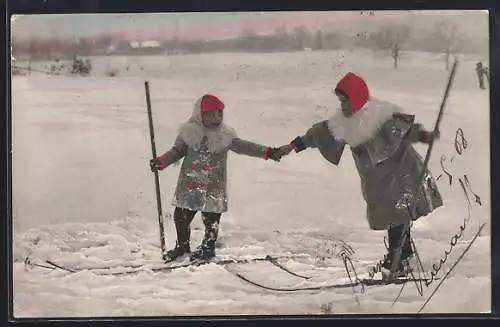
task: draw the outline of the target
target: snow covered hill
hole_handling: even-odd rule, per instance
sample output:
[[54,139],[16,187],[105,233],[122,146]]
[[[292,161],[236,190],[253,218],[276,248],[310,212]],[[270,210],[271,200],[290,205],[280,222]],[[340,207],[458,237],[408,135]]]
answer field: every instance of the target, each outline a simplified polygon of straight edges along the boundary
[[[52,261],[82,267],[128,263],[153,263],[160,259],[154,180],[148,164],[151,155],[143,81],[150,80],[157,148],[160,153],[172,146],[179,125],[190,116],[194,100],[206,91],[220,96],[227,105],[225,121],[236,129],[241,138],[277,147],[304,133],[313,123],[327,118],[339,105],[331,90],[343,73],[352,70],[364,76],[374,96],[400,104],[431,129],[440,105],[448,75],[441,56],[410,52],[395,72],[389,58],[362,51],[336,51],[266,54],[212,54],[165,57],[93,58],[93,77],[48,76],[40,73],[13,77],[13,206],[14,312],[16,317],[285,314],[387,313],[417,312],[437,285],[438,281],[425,288],[421,297],[412,283],[406,286],[397,304],[390,306],[402,286],[370,286],[364,294],[357,294],[359,306],[350,288],[289,293],[266,292],[239,279],[219,265],[184,268],[167,273],[144,272],[127,276],[97,276],[88,270],[75,273],[40,268],[26,269],[23,262],[28,254],[34,262]],[[317,151],[309,150],[286,157],[279,163],[231,154],[228,162],[230,209],[222,218],[218,254],[222,257],[261,257],[267,255],[308,255],[303,259],[281,261],[293,271],[313,277],[306,281],[287,274],[266,262],[234,265],[229,267],[269,286],[316,285],[346,280],[346,273],[335,249],[342,243],[354,248],[353,263],[358,274],[366,274],[369,265],[374,264],[384,256],[383,232],[369,231],[357,173],[350,152],[346,151],[338,168],[328,164]],[[448,271],[484,222],[488,225],[422,312],[490,312],[490,242],[489,91],[479,89],[474,65],[488,57],[462,57],[442,124],[441,139],[434,148],[429,167],[436,176],[443,174],[438,183],[446,206],[415,224],[413,236],[423,262],[429,270],[444,257],[452,239],[467,216],[467,202],[458,180],[466,174],[472,190],[481,198],[479,206],[471,193],[471,220],[438,274],[442,276]],[[170,203],[180,167],[173,166],[160,173],[168,248],[176,242]],[[460,156],[455,150],[456,129],[462,128],[468,146]],[[200,242],[203,231],[200,216],[193,221],[192,248]],[[451,186],[439,163],[443,155],[445,168],[454,176]],[[111,68],[120,70],[117,77],[105,77],[105,70]],[[427,148],[420,146],[416,149],[424,155]]]

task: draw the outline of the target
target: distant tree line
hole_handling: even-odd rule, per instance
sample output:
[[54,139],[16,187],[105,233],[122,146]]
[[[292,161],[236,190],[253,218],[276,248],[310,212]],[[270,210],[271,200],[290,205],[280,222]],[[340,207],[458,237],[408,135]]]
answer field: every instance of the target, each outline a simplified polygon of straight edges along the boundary
[[218,52],[285,52],[309,50],[314,51],[341,49],[364,48],[384,52],[392,57],[394,62],[394,68],[398,68],[400,59],[405,51],[414,50],[442,53],[447,66],[452,53],[477,52],[482,43],[475,40],[466,40],[461,35],[458,26],[444,22],[438,22],[429,33],[415,33],[411,26],[406,25],[383,27],[378,30],[350,35],[332,32],[325,32],[321,30],[312,31],[303,26],[298,26],[289,32],[284,26],[276,29],[271,35],[259,35],[251,29],[243,29],[239,36],[231,39],[204,41],[189,41],[176,38],[156,40],[160,46],[153,48],[132,48],[128,42],[118,40],[110,34],[104,34],[96,38],[74,38],[69,40],[59,39],[38,39],[34,38],[18,42],[13,40],[12,48],[13,56],[18,57],[27,57],[31,60],[63,58],[74,58],[78,56],[113,55],[146,55]]
[[27,57],[33,60],[41,60],[68,59],[73,58],[76,56],[91,56],[104,52],[113,44],[114,40],[111,35],[106,34],[96,38],[83,38],[85,37],[68,39],[62,38],[29,38],[22,41],[19,41],[14,38],[12,42],[12,55],[15,57]]

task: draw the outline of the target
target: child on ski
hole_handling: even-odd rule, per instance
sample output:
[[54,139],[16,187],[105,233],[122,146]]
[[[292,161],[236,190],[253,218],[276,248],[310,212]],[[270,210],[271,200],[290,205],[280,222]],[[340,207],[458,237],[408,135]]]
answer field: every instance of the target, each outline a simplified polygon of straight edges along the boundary
[[[317,148],[325,159],[334,165],[338,165],[346,144],[350,147],[361,181],[362,194],[366,202],[368,222],[372,230],[388,230],[388,252],[382,264],[382,273],[386,276],[400,276],[405,274],[405,263],[414,255],[410,241],[410,222],[428,214],[444,204],[431,173],[426,169],[424,180],[419,181],[423,168],[423,160],[413,147],[412,143],[420,142],[428,144],[432,138],[439,138],[439,133],[427,132],[422,125],[414,122],[416,116],[403,113],[401,108],[394,104],[373,98],[364,80],[350,71],[336,85],[335,93],[341,103],[341,110],[333,115],[330,119],[314,124],[303,136],[296,137],[291,143],[280,147],[280,154],[287,155],[294,150],[298,153],[308,148]],[[399,261],[395,252],[401,249]]]
[[190,252],[190,224],[197,212],[201,210],[205,231],[204,237],[200,246],[191,255],[191,260],[206,260],[215,256],[215,245],[218,235],[218,228],[221,216],[228,208],[228,198],[226,189],[227,175],[226,171],[228,151],[264,159],[279,161],[281,156],[277,148],[271,148],[240,139],[232,128],[223,123],[223,112],[225,105],[220,99],[213,95],[205,94],[196,101],[191,118],[183,124],[172,148],[160,156],[150,160],[151,171],[162,170],[183,158],[173,202],[174,208],[174,219],[177,236],[177,240],[174,249],[168,251],[164,257],[164,261],[171,261]]

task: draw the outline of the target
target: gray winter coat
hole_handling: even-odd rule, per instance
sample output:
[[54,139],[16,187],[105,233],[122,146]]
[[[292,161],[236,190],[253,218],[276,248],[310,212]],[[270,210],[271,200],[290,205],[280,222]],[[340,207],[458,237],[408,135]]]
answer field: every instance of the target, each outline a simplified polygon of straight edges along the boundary
[[182,126],[179,134],[172,148],[165,153],[161,157],[167,166],[172,164],[183,158],[177,185],[172,203],[174,206],[196,211],[222,213],[228,211],[227,178],[227,164],[228,150],[240,154],[266,159],[269,148],[238,138],[233,129],[223,124],[216,131],[208,130],[202,124],[197,101],[192,119]]
[[418,181],[423,168],[423,160],[413,147],[412,143],[422,141],[421,124],[414,124],[414,116],[400,113],[394,105],[379,101],[372,101],[367,110],[373,109],[376,113],[381,107],[380,124],[376,125],[377,117],[367,117],[362,123],[354,121],[361,129],[357,132],[368,134],[360,138],[358,133],[355,137],[346,132],[346,121],[336,122],[340,116],[336,115],[332,119],[323,121],[312,126],[304,136],[296,138],[293,143],[297,153],[307,148],[317,148],[326,160],[335,165],[339,164],[345,146],[349,143],[361,181],[362,193],[367,205],[367,216],[371,230],[382,230],[415,220],[430,213],[435,209],[443,205],[442,199],[432,175],[427,169],[423,183]]

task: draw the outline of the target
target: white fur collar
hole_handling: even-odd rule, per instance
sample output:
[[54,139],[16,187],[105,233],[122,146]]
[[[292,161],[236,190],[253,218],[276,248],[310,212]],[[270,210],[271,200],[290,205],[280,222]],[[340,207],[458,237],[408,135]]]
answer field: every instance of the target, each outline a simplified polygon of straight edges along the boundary
[[207,137],[207,148],[210,153],[217,153],[223,150],[229,146],[237,136],[234,129],[222,123],[215,129],[209,129],[203,126],[200,109],[201,97],[194,103],[192,114],[189,120],[180,127],[180,135],[184,142],[190,147],[195,150],[199,150],[204,137]]
[[367,141],[373,137],[383,124],[389,120],[395,112],[402,112],[401,108],[394,104],[376,99],[371,98],[364,106],[351,117],[345,117],[341,111],[334,114],[328,121],[328,127],[333,136],[339,140],[344,140],[351,147],[355,147]]
[[181,137],[187,145],[195,150],[199,150],[203,139],[206,135],[207,139],[207,145],[209,153],[217,153],[228,147],[236,136],[236,131],[232,128],[227,126],[223,123],[215,130],[208,129],[191,120],[182,125],[180,132]]

